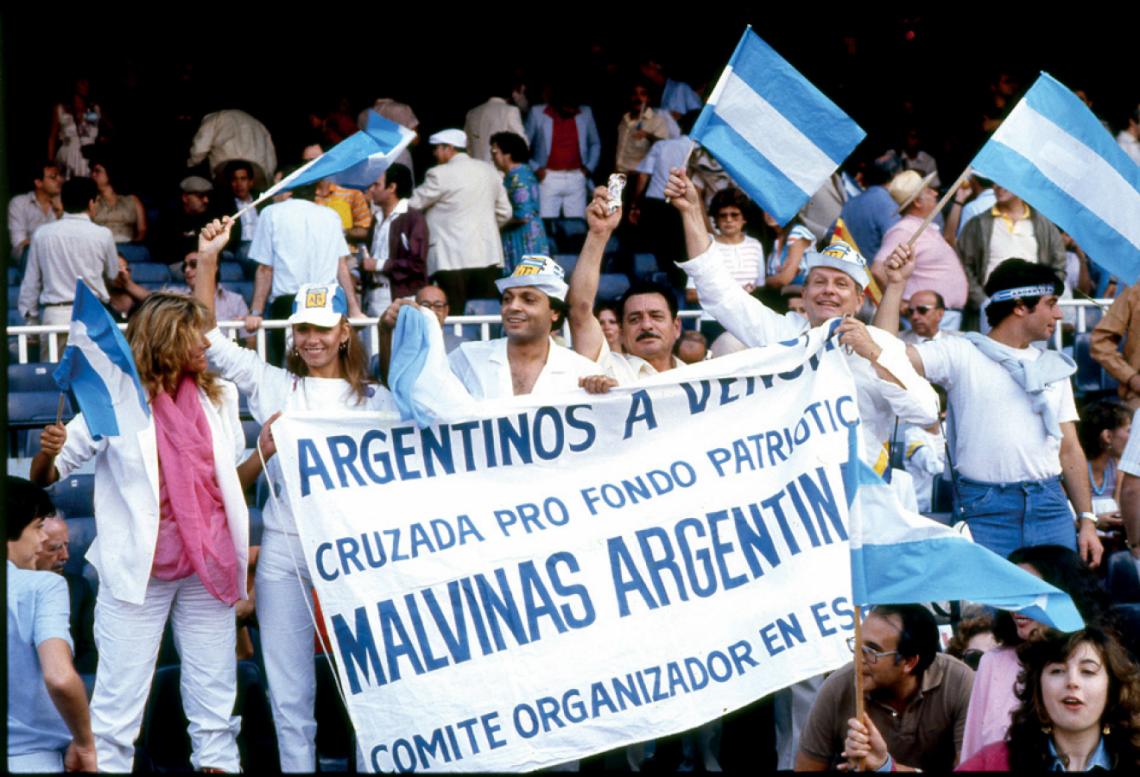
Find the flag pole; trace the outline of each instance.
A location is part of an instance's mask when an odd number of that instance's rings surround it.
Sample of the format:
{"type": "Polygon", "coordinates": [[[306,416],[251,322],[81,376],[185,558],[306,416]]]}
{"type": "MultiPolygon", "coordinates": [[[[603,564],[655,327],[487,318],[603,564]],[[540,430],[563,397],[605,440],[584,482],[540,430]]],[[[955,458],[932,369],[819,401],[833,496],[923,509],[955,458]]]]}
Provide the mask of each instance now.
{"type": "Polygon", "coordinates": [[[66,397],[66,393],[61,391],[60,393],[57,408],[55,424],[61,426],[66,397]]]}
{"type": "MultiPolygon", "coordinates": [[[[864,716],[864,686],[862,668],[863,649],[862,626],[862,607],[856,604],[854,611],[855,644],[854,659],[855,697],[855,718],[862,723],[864,716]]],[[[865,759],[860,758],[853,761],[853,771],[865,771],[865,759]]]]}
{"type": "Polygon", "coordinates": [[[951,186],[946,191],[946,192],[933,210],[926,217],[919,227],[907,242],[908,248],[913,246],[921,234],[932,222],[935,216],[940,213],[954,193],[956,192],[969,175],[971,171],[970,167],[967,167],[951,186]]]}

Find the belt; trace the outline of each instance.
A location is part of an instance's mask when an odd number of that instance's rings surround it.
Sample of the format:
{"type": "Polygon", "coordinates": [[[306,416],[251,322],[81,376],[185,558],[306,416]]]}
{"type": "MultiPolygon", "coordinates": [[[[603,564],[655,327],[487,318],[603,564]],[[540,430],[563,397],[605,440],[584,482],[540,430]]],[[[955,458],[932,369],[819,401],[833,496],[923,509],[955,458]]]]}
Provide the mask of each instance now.
{"type": "Polygon", "coordinates": [[[73,306],[75,301],[71,300],[73,301],[55,302],[41,303],[41,307],[58,307],[73,306]]]}

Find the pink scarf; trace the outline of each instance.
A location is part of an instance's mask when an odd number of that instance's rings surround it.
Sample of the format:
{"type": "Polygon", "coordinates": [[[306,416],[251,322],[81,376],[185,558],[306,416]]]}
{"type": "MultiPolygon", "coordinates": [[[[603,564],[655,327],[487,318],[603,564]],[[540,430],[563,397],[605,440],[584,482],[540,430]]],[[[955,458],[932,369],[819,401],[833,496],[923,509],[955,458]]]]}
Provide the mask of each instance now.
{"type": "Polygon", "coordinates": [[[195,380],[189,375],[184,375],[173,398],[164,392],[157,394],[151,406],[154,417],[160,474],[160,524],[152,575],[158,580],[179,580],[196,573],[209,593],[229,606],[240,598],[237,569],[238,564],[216,475],[211,432],[195,380]]]}

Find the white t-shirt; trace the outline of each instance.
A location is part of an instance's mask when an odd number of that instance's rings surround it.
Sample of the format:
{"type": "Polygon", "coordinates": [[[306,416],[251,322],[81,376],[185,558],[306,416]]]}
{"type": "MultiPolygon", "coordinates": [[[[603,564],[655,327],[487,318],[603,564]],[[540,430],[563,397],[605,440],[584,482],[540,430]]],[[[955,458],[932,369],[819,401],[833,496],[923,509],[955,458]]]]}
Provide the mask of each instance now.
{"type": "MultiPolygon", "coordinates": [[[[616,380],[620,386],[631,385],[658,374],[656,368],[645,360],[635,355],[626,353],[621,354],[615,353],[611,350],[607,341],[603,338],[600,350],[596,362],[599,371],[616,380]]],[[[687,365],[675,356],[671,357],[673,368],[680,368],[687,365]]]]}
{"type": "MultiPolygon", "coordinates": [[[[1060,439],[1048,436],[1041,416],[1033,410],[1029,396],[1000,365],[963,337],[946,337],[915,346],[922,360],[926,378],[946,388],[955,430],[954,463],[962,476],[982,482],[1009,483],[1050,478],[1061,474],[1060,439]]],[[[1078,421],[1070,380],[1063,380],[1050,385],[1045,391],[1061,423],[1078,421]]],[[[1035,361],[1044,352],[1032,346],[1022,349],[1011,348],[994,342],[1018,360],[1035,361]]]]}
{"type": "MultiPolygon", "coordinates": [[[[762,244],[754,238],[746,236],[741,243],[731,244],[714,241],[710,246],[710,253],[722,262],[732,277],[742,286],[749,284],[759,285],[763,280],[765,274],[764,267],[764,253],[762,244]]],[[[687,283],[687,288],[696,288],[694,280],[690,277],[687,283]]]]}
{"type": "MultiPolygon", "coordinates": [[[[463,343],[448,355],[451,370],[475,399],[492,399],[514,396],[506,338],[499,338],[494,340],[463,343]]],[[[579,390],[578,377],[600,374],[599,366],[594,362],[551,340],[547,361],[532,389],[531,394],[545,394],[579,390]]]]}

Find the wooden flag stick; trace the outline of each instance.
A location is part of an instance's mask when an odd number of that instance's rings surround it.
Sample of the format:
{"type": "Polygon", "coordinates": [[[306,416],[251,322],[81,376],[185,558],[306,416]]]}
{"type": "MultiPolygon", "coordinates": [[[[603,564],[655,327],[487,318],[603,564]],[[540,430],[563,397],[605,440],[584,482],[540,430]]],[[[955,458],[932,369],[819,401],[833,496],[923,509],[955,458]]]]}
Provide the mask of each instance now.
{"type": "Polygon", "coordinates": [[[66,399],[66,392],[60,392],[57,409],[57,412],[55,424],[59,426],[62,422],[62,418],[66,399]]]}
{"type": "MultiPolygon", "coordinates": [[[[854,654],[855,702],[855,718],[862,723],[864,715],[864,685],[862,667],[863,658],[862,613],[861,607],[857,605],[854,609],[855,647],[854,654]]],[[[855,760],[853,764],[854,771],[865,771],[865,759],[861,758],[855,760]]]]}
{"type": "Polygon", "coordinates": [[[910,238],[907,243],[907,247],[912,247],[921,234],[932,222],[936,215],[942,211],[946,204],[953,195],[970,174],[970,169],[968,166],[956,180],[953,185],[949,187],[935,208],[926,217],[920,226],[910,238]]]}

